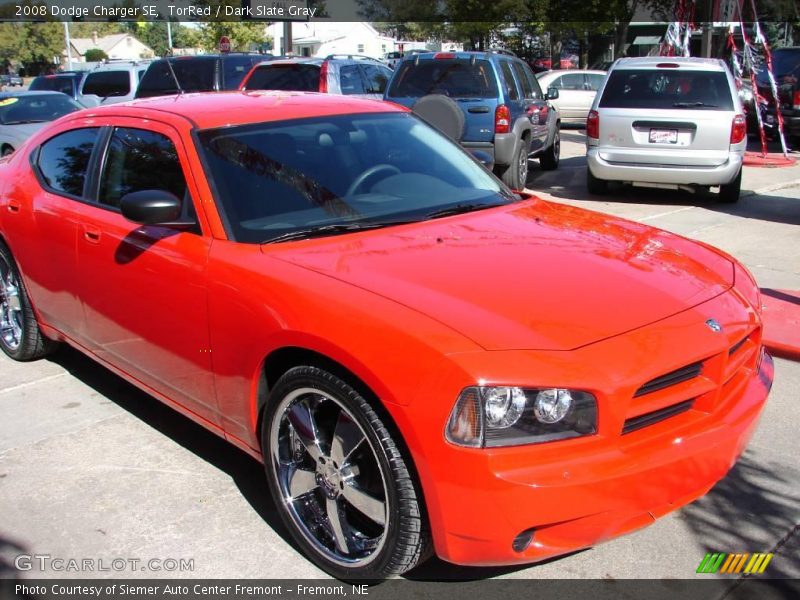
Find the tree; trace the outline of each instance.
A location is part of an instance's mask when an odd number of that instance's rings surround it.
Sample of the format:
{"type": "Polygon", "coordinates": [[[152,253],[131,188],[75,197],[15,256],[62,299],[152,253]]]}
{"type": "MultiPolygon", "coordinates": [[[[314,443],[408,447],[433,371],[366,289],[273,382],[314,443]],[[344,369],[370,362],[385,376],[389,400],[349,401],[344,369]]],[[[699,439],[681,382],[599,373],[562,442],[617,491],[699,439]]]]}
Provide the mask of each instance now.
{"type": "Polygon", "coordinates": [[[92,48],[85,51],[84,57],[86,62],[101,62],[108,59],[108,55],[100,48],[92,48]]]}
{"type": "Polygon", "coordinates": [[[201,24],[199,29],[200,33],[199,40],[200,46],[207,51],[213,51],[217,50],[220,38],[225,35],[230,39],[232,51],[248,51],[252,44],[258,45],[266,41],[266,24],[262,22],[223,22],[205,22],[201,24]]]}

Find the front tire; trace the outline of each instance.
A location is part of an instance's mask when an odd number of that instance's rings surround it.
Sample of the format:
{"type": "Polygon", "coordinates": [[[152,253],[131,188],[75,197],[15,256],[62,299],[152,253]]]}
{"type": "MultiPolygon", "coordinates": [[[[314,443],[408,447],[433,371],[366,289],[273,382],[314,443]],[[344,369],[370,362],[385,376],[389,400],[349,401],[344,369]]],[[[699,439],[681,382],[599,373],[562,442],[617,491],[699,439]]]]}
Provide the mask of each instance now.
{"type": "Polygon", "coordinates": [[[300,547],[321,568],[339,579],[381,579],[406,572],[428,557],[430,541],[421,495],[411,476],[407,460],[381,418],[359,392],[338,377],[316,367],[302,366],[288,370],[276,383],[262,423],[262,450],[270,489],[283,521],[300,547]]]}
{"type": "Polygon", "coordinates": [[[556,129],[552,144],[539,158],[540,165],[543,170],[554,170],[558,167],[560,156],[560,134],[559,129],[556,129]]]}
{"type": "Polygon", "coordinates": [[[57,345],[42,335],[14,259],[8,247],[0,240],[0,349],[11,358],[18,361],[29,361],[41,358],[52,352],[57,345]]]}
{"type": "Polygon", "coordinates": [[[529,170],[528,160],[528,143],[525,138],[520,139],[514,152],[511,164],[506,167],[496,167],[495,171],[506,185],[515,190],[521,190],[525,189],[529,170]]]}
{"type": "Polygon", "coordinates": [[[720,186],[719,197],[719,201],[723,203],[728,203],[730,204],[738,202],[740,196],[741,186],[742,168],[731,183],[720,186]]]}

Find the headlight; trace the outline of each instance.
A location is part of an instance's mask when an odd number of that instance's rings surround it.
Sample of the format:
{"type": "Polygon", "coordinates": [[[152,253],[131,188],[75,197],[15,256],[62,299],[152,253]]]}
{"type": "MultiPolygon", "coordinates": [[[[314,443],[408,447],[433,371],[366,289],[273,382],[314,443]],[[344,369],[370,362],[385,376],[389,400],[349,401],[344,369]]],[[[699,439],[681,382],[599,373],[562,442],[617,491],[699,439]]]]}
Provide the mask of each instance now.
{"type": "Polygon", "coordinates": [[[746,267],[737,261],[734,264],[734,286],[748,302],[750,302],[757,312],[761,315],[762,309],[762,304],[761,293],[753,275],[746,267]]]}
{"type": "Polygon", "coordinates": [[[524,388],[508,386],[473,386],[464,389],[459,396],[449,418],[446,429],[446,439],[456,445],[474,447],[488,447],[511,446],[558,440],[587,435],[596,433],[597,419],[596,398],[590,393],[578,390],[555,388],[524,388]]]}

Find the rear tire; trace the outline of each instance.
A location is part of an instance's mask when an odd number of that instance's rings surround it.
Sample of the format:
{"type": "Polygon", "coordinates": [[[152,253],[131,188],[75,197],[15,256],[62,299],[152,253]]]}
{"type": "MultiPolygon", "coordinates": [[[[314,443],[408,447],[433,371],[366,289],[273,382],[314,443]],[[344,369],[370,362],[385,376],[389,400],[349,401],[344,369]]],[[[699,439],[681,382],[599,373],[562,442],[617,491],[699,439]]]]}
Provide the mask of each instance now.
{"type": "Polygon", "coordinates": [[[409,461],[376,411],[358,391],[331,373],[312,366],[300,366],[288,370],[276,383],[263,417],[262,449],[269,487],[281,518],[297,543],[315,564],[335,577],[346,581],[356,579],[379,580],[408,571],[430,555],[432,547],[421,494],[409,469],[409,461]]]}
{"type": "Polygon", "coordinates": [[[720,189],[718,198],[720,202],[730,204],[738,202],[740,195],[741,186],[742,168],[731,183],[720,186],[720,189]]]}
{"type": "Polygon", "coordinates": [[[524,138],[519,141],[514,153],[511,164],[506,167],[496,167],[495,172],[502,180],[502,181],[512,189],[521,191],[525,189],[527,183],[528,171],[528,141],[524,138]]]}
{"type": "Polygon", "coordinates": [[[587,167],[587,189],[590,194],[597,195],[605,195],[608,191],[608,181],[597,178],[592,174],[591,170],[587,167]]]}
{"type": "Polygon", "coordinates": [[[539,158],[540,165],[543,170],[554,170],[558,167],[560,156],[560,132],[558,127],[555,132],[552,144],[550,146],[539,158]]]}
{"type": "Polygon", "coordinates": [[[9,357],[18,361],[29,361],[42,358],[57,348],[58,344],[46,338],[42,335],[14,259],[8,247],[0,240],[0,348],[9,357]]]}

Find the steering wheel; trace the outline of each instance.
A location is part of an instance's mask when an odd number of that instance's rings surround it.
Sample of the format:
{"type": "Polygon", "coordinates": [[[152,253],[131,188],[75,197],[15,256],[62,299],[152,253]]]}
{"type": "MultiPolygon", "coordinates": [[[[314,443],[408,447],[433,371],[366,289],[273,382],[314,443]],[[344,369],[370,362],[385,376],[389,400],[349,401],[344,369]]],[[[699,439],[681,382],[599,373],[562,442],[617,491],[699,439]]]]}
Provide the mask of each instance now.
{"type": "Polygon", "coordinates": [[[383,163],[384,164],[378,164],[368,168],[358,175],[348,188],[346,192],[346,196],[352,196],[369,178],[382,171],[388,171],[394,174],[400,174],[401,172],[398,168],[392,165],[383,163]]]}

